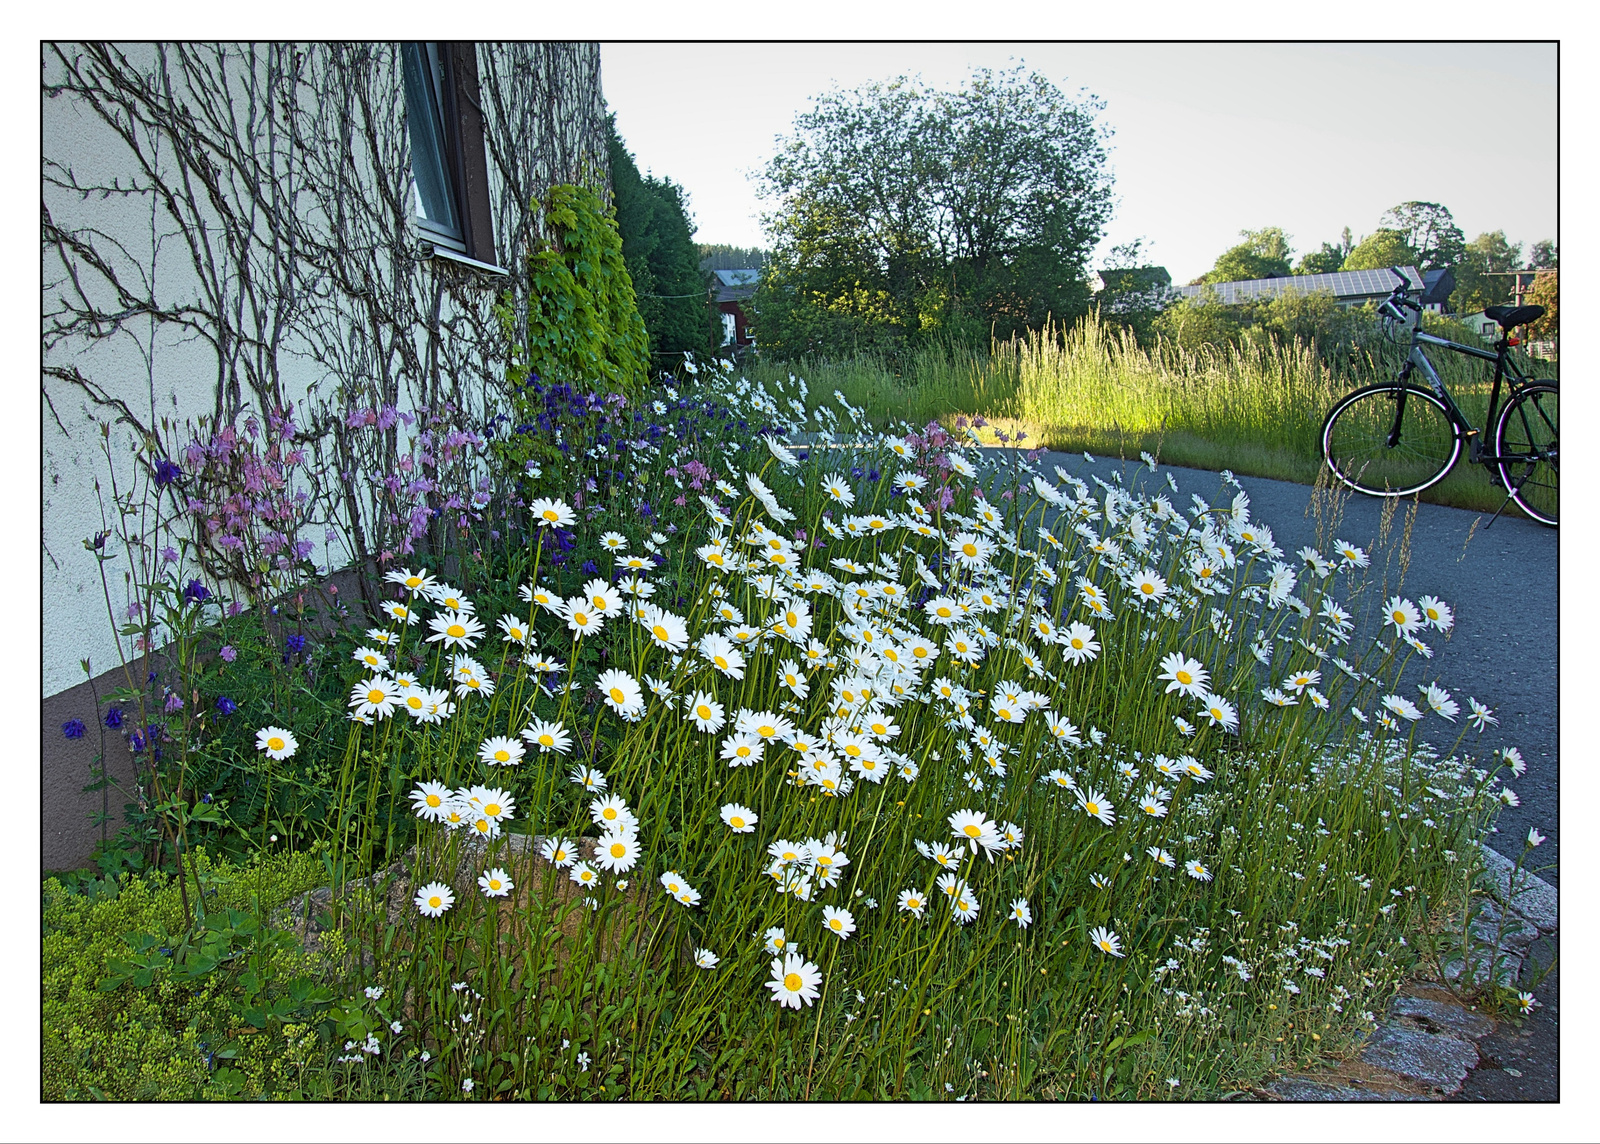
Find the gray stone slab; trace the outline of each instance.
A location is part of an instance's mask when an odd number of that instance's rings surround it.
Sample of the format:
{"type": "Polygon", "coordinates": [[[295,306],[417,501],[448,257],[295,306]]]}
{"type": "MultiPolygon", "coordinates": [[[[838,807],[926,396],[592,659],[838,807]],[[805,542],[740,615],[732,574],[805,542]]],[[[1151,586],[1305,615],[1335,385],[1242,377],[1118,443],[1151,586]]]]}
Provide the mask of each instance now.
{"type": "Polygon", "coordinates": [[[1495,1023],[1487,1017],[1460,1004],[1418,997],[1400,996],[1392,1002],[1389,1011],[1392,1016],[1410,1019],[1421,1023],[1431,1031],[1447,1033],[1476,1040],[1495,1030],[1495,1023]]]}
{"type": "Polygon", "coordinates": [[[1282,1078],[1266,1086],[1266,1091],[1285,1101],[1302,1102],[1380,1102],[1423,1101],[1428,1099],[1420,1094],[1390,1090],[1377,1090],[1291,1078],[1282,1078]]]}
{"type": "MultiPolygon", "coordinates": [[[[1483,985],[1490,980],[1492,963],[1494,979],[1500,984],[1509,987],[1517,982],[1524,959],[1516,950],[1504,950],[1485,945],[1471,949],[1469,956],[1472,969],[1471,980],[1474,985],[1483,985]]],[[[1458,956],[1445,961],[1442,967],[1444,979],[1451,982],[1460,980],[1465,973],[1463,959],[1458,956]]]]}
{"type": "Polygon", "coordinates": [[[1508,905],[1543,932],[1554,932],[1558,927],[1558,899],[1556,889],[1542,878],[1525,869],[1517,871],[1515,863],[1488,846],[1480,845],[1486,867],[1480,876],[1480,885],[1499,900],[1508,905]]]}
{"type": "Polygon", "coordinates": [[[1504,911],[1498,903],[1491,898],[1483,901],[1478,907],[1469,928],[1470,935],[1480,942],[1497,945],[1500,949],[1522,955],[1538,936],[1536,927],[1515,911],[1504,911]]]}
{"type": "Polygon", "coordinates": [[[1397,1026],[1386,1026],[1377,1030],[1362,1051],[1361,1058],[1365,1063],[1419,1082],[1448,1095],[1458,1091],[1463,1080],[1479,1059],[1477,1048],[1471,1042],[1448,1036],[1437,1035],[1397,1026]]]}

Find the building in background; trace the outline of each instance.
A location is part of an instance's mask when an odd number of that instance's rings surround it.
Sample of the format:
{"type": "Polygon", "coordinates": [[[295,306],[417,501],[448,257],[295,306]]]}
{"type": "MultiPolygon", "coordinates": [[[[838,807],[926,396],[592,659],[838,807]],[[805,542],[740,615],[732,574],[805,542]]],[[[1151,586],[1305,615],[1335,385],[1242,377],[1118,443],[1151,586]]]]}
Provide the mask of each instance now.
{"type": "Polygon", "coordinates": [[[722,317],[722,346],[738,352],[753,346],[755,339],[753,326],[743,306],[755,293],[761,279],[761,270],[752,268],[714,270],[714,302],[722,317]]]}
{"type": "MultiPolygon", "coordinates": [[[[1180,298],[1213,298],[1226,305],[1269,300],[1286,292],[1331,294],[1339,306],[1347,308],[1380,302],[1390,294],[1397,283],[1393,270],[1381,269],[1302,275],[1177,287],[1173,293],[1180,298]]],[[[1411,288],[1419,293],[1422,304],[1433,312],[1441,314],[1456,283],[1449,269],[1428,271],[1425,275],[1412,266],[1399,268],[1411,288]]]]}

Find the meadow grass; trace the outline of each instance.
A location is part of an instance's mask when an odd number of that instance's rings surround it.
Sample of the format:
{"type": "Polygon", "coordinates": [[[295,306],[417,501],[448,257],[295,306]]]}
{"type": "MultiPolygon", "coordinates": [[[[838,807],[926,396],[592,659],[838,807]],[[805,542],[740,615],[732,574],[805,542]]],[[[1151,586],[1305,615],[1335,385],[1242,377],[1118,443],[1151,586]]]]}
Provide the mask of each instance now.
{"type": "MultiPolygon", "coordinates": [[[[1224,508],[1184,515],[1154,492],[1029,479],[1011,463],[968,462],[956,438],[932,434],[911,444],[864,432],[851,411],[812,420],[810,429],[861,433],[856,451],[795,456],[736,439],[710,443],[729,468],[689,469],[686,449],[633,459],[632,489],[676,482],[701,501],[667,533],[641,532],[637,515],[592,507],[573,559],[593,552],[627,576],[619,541],[652,557],[619,594],[597,579],[572,596],[547,588],[547,531],[472,594],[484,619],[503,613],[507,639],[482,646],[488,667],[417,633],[449,633],[461,616],[439,606],[427,628],[388,624],[386,656],[458,695],[438,725],[366,709],[394,680],[357,677],[341,784],[341,829],[358,870],[400,860],[392,884],[344,922],[365,974],[405,1016],[389,1062],[429,1046],[428,1095],[746,1099],[1210,1097],[1355,1043],[1415,956],[1407,942],[1469,875],[1469,845],[1489,814],[1491,773],[1424,747],[1393,685],[1415,648],[1400,640],[1361,640],[1336,606],[1372,593],[1379,571],[1360,558],[1296,571],[1256,544],[1243,494],[1219,482],[1224,508]],[[392,812],[410,800],[423,820],[414,850],[397,854],[392,812]],[[591,641],[606,649],[597,677],[567,675],[591,641]]],[[[728,378],[693,393],[771,418],[806,387],[776,394],[728,378]]],[[[572,520],[567,504],[534,509],[572,520]]]]}
{"type": "MultiPolygon", "coordinates": [[[[1453,620],[1439,600],[1387,601],[1394,550],[1365,553],[1330,539],[1285,561],[1234,479],[1221,476],[1210,502],[1174,507],[1157,471],[1114,485],[1077,462],[1060,471],[939,428],[888,437],[854,404],[808,401],[829,378],[759,383],[712,372],[642,408],[586,401],[541,469],[523,525],[508,514],[484,548],[390,572],[378,625],[329,646],[317,702],[350,716],[345,740],[264,726],[256,750],[313,757],[334,793],[321,856],[332,884],[317,940],[339,1000],[306,1015],[263,1019],[278,1038],[243,1067],[208,1067],[200,1032],[174,1049],[166,1094],[364,1099],[1210,1099],[1347,1050],[1367,1034],[1446,904],[1465,894],[1511,758],[1465,755],[1473,726],[1446,690],[1398,695],[1401,673],[1453,620]],[[829,434],[838,448],[784,447],[779,433],[829,434]],[[1383,630],[1359,620],[1381,602],[1383,630]]],[[[987,401],[982,360],[946,354],[947,382],[987,401]]],[[[172,985],[165,937],[149,936],[150,975],[172,985]]],[[[1407,554],[1391,512],[1379,540],[1407,554]]]]}
{"type": "MultiPolygon", "coordinates": [[[[1401,345],[1386,345],[1355,368],[1334,370],[1308,345],[1261,338],[1233,346],[1185,349],[1165,341],[1141,347],[1130,332],[1089,319],[992,346],[988,354],[960,346],[928,346],[894,359],[881,354],[780,363],[754,360],[745,371],[756,381],[778,380],[792,373],[807,377],[820,401],[837,390],[878,428],[935,421],[951,428],[961,416],[987,420],[981,432],[985,444],[1003,444],[1023,433],[1028,446],[1131,458],[1148,451],[1169,464],[1312,484],[1323,467],[1319,439],[1323,419],[1335,400],[1358,385],[1392,377],[1405,353],[1401,345]]],[[[1484,468],[1461,459],[1447,479],[1422,494],[1423,501],[1492,512],[1506,501],[1484,468]]],[[[1470,421],[1484,431],[1489,392],[1487,367],[1456,355],[1436,352],[1432,360],[1470,421]]],[[[1472,341],[1461,329],[1446,335],[1472,341]]]]}

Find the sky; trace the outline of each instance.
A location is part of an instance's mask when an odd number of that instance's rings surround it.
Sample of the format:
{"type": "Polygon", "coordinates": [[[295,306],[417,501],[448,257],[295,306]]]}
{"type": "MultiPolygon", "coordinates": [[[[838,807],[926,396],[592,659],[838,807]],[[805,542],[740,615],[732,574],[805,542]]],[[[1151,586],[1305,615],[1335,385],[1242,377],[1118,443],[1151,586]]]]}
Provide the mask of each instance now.
{"type": "Polygon", "coordinates": [[[1408,200],[1438,201],[1450,209],[1467,238],[1500,228],[1525,250],[1537,239],[1557,239],[1557,50],[1554,44],[971,44],[661,44],[604,42],[601,83],[622,137],[641,168],[685,187],[698,241],[765,247],[754,173],[761,169],[816,94],[909,73],[939,87],[958,87],[973,67],[1007,68],[1021,62],[1072,94],[1084,89],[1106,102],[1099,118],[1113,129],[1111,160],[1117,206],[1092,266],[1098,267],[1111,247],[1142,236],[1148,262],[1166,266],[1177,283],[1202,275],[1243,230],[1277,225],[1287,232],[1297,255],[1337,240],[1347,225],[1357,240],[1376,229],[1385,209],[1408,200]]]}

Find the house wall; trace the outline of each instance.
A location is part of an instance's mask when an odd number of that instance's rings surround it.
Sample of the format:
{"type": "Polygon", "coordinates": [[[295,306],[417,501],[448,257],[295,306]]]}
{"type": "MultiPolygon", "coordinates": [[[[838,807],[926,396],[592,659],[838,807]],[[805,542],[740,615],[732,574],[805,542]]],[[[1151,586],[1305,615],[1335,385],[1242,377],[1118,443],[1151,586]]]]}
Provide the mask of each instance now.
{"type": "MultiPolygon", "coordinates": [[[[107,611],[125,619],[127,552],[112,551],[104,567],[84,542],[117,522],[113,490],[129,490],[158,438],[170,453],[200,431],[291,408],[307,449],[331,451],[351,404],[412,409],[449,402],[480,414],[502,398],[507,346],[496,303],[526,312],[522,275],[495,276],[418,254],[399,44],[44,44],[42,53],[42,608],[41,691],[47,702],[41,737],[46,790],[81,788],[85,740],[64,741],[59,724],[72,716],[98,727],[86,679],[115,687],[105,674],[133,651],[119,646],[107,611]]],[[[543,224],[538,202],[554,182],[581,182],[608,191],[599,47],[592,43],[482,43],[477,51],[497,263],[515,272],[543,224]]],[[[310,486],[312,558],[326,574],[352,561],[354,526],[379,510],[358,474],[326,473],[310,486]]],[[[54,846],[51,860],[71,865],[87,856],[86,837],[54,846]]],[[[154,522],[133,517],[130,527],[148,536],[154,522]]]]}

